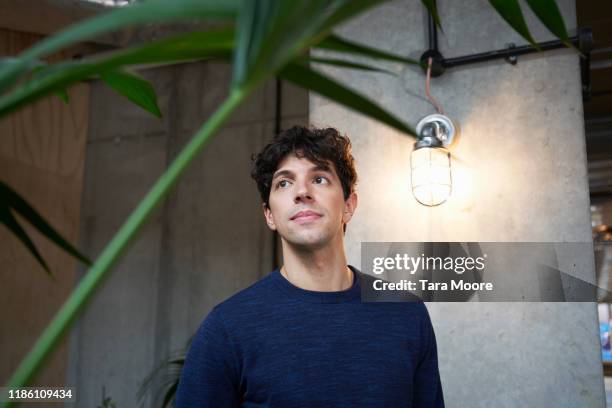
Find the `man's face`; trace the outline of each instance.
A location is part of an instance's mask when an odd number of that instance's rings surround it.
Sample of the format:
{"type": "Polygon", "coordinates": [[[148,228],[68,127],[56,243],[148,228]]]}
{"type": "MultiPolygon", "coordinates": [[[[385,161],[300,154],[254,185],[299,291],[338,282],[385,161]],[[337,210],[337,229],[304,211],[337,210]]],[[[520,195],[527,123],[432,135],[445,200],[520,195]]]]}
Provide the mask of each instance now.
{"type": "Polygon", "coordinates": [[[272,230],[276,230],[288,243],[308,249],[317,249],[325,246],[335,237],[343,235],[343,223],[347,223],[351,218],[357,204],[357,195],[353,192],[345,202],[342,186],[334,167],[330,162],[325,166],[320,166],[306,158],[298,158],[293,154],[289,154],[282,160],[273,176],[269,200],[269,208],[264,207],[264,214],[268,225],[272,230]]]}

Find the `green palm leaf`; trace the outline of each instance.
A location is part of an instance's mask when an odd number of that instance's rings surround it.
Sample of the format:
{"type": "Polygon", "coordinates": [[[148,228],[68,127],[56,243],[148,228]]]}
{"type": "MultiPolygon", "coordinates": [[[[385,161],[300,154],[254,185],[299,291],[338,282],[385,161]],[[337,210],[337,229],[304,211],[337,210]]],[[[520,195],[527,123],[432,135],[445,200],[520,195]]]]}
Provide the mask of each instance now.
{"type": "Polygon", "coordinates": [[[58,98],[64,102],[65,104],[69,104],[69,95],[67,89],[63,89],[54,92],[58,98]]]}
{"type": "Polygon", "coordinates": [[[420,65],[419,61],[367,46],[344,39],[332,34],[328,36],[314,46],[317,49],[321,49],[367,57],[380,60],[386,60],[392,62],[397,62],[415,65],[420,65]]]}
{"type": "Polygon", "coordinates": [[[28,249],[43,268],[49,275],[53,276],[48,266],[27,234],[20,225],[14,216],[13,212],[18,213],[43,235],[65,251],[89,266],[91,262],[87,257],[83,255],[65,239],[24,199],[15,191],[7,185],[0,181],[0,222],[9,228],[15,235],[28,249]]]}
{"type": "Polygon", "coordinates": [[[421,0],[423,4],[426,8],[434,20],[436,25],[442,30],[441,22],[438,11],[437,7],[436,0],[421,0]]]}
{"type": "Polygon", "coordinates": [[[164,22],[187,21],[198,19],[233,20],[240,4],[239,0],[151,0],[136,3],[129,7],[123,7],[70,27],[53,36],[49,37],[27,50],[11,63],[0,66],[0,92],[5,91],[21,75],[33,68],[36,60],[81,41],[109,32],[131,26],[154,22],[164,22]]]}
{"type": "Polygon", "coordinates": [[[416,134],[413,129],[369,99],[331,79],[322,74],[315,71],[304,65],[298,64],[290,64],[279,73],[279,76],[304,88],[315,92],[327,98],[353,109],[358,112],[371,117],[396,129],[404,133],[412,135],[416,134]]]}
{"type": "Polygon", "coordinates": [[[325,13],[329,12],[328,8],[332,8],[339,5],[339,1],[328,2],[321,0],[288,2],[269,0],[253,0],[245,2],[238,19],[237,44],[234,55],[234,64],[232,88],[238,88],[251,83],[258,83],[266,76],[277,71],[291,57],[307,47],[309,41],[316,33],[325,13]]]}
{"type": "Polygon", "coordinates": [[[296,62],[305,64],[314,63],[333,66],[343,68],[355,69],[359,70],[375,72],[381,72],[392,75],[396,75],[394,73],[388,70],[381,68],[369,65],[331,58],[315,57],[308,56],[297,60],[296,62]]]}
{"type": "Polygon", "coordinates": [[[246,2],[239,16],[237,43],[234,56],[233,89],[249,82],[258,83],[263,78],[277,72],[295,56],[302,53],[328,36],[334,26],[367,9],[381,3],[381,1],[343,0],[334,0],[330,1],[320,0],[286,2],[270,0],[255,0],[246,2]]]}
{"type": "Polygon", "coordinates": [[[575,48],[569,41],[567,30],[560,11],[555,1],[556,0],[527,0],[527,3],[539,19],[551,32],[565,43],[569,48],[575,48]]]}
{"type": "Polygon", "coordinates": [[[537,49],[537,45],[532,37],[524,19],[518,0],[489,0],[489,2],[497,11],[500,15],[511,27],[537,49]]]}
{"type": "Polygon", "coordinates": [[[104,72],[100,75],[102,80],[117,92],[145,110],[160,118],[162,115],[157,103],[156,95],[153,87],[150,83],[139,76],[122,70],[104,72]]]}
{"type": "Polygon", "coordinates": [[[0,116],[5,115],[39,99],[51,93],[61,92],[71,85],[106,72],[115,71],[123,67],[150,64],[183,62],[209,58],[229,58],[233,47],[234,30],[230,27],[224,27],[201,32],[194,32],[173,37],[130,49],[117,51],[78,61],[70,61],[46,66],[41,61],[36,62],[38,66],[33,72],[31,79],[0,99],[0,116]]]}
{"type": "Polygon", "coordinates": [[[353,0],[351,1],[345,1],[340,3],[324,22],[320,29],[321,36],[319,40],[330,34],[332,29],[369,9],[380,5],[389,0],[353,0]]]}

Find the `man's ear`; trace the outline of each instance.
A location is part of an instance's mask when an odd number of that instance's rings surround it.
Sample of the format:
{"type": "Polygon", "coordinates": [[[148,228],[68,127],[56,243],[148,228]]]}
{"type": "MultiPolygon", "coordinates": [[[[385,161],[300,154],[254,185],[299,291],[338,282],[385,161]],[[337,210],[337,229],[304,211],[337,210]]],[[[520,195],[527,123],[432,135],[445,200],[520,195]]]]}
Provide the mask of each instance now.
{"type": "Polygon", "coordinates": [[[345,201],[345,203],[343,215],[342,219],[345,224],[349,222],[351,219],[357,207],[358,201],[358,197],[356,193],[354,192],[353,191],[345,201]]]}
{"type": "Polygon", "coordinates": [[[267,225],[271,230],[276,231],[276,227],[272,213],[268,206],[267,207],[266,203],[262,203],[262,206],[267,225]]]}

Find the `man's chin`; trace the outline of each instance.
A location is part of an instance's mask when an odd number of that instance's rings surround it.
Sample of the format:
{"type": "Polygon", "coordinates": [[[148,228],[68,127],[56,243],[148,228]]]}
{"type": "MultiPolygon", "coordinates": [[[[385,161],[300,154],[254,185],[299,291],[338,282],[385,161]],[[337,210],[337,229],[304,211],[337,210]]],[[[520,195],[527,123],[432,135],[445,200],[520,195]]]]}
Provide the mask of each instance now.
{"type": "Polygon", "coordinates": [[[289,237],[285,239],[289,245],[295,248],[300,250],[307,251],[317,250],[329,245],[330,239],[324,236],[317,235],[315,236],[299,236],[289,237]]]}

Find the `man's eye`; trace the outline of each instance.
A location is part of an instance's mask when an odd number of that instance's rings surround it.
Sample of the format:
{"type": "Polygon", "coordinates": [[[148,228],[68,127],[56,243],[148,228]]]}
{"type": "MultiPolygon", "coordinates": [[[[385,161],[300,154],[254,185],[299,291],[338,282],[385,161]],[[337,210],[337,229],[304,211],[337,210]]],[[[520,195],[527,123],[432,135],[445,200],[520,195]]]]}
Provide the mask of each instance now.
{"type": "Polygon", "coordinates": [[[327,184],[329,182],[327,178],[322,176],[318,176],[313,180],[318,184],[327,184]]]}
{"type": "Polygon", "coordinates": [[[277,188],[283,188],[287,186],[288,181],[286,180],[283,180],[279,181],[276,185],[277,188]]]}

